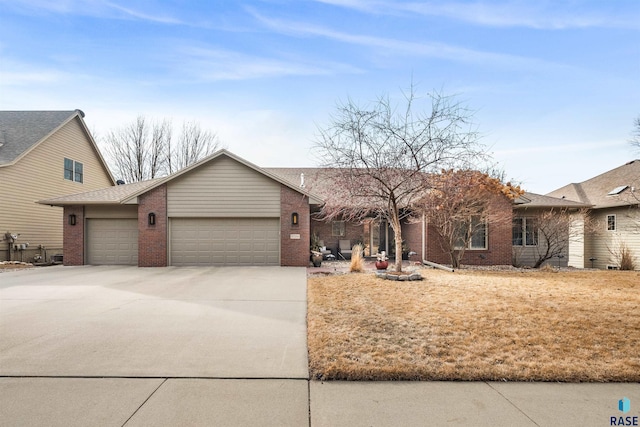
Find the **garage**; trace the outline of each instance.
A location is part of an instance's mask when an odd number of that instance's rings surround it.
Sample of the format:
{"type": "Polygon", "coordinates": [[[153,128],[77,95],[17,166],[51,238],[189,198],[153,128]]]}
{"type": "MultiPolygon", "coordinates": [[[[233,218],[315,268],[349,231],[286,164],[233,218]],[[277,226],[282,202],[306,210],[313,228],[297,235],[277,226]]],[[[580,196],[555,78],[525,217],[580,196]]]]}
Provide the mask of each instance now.
{"type": "Polygon", "coordinates": [[[138,265],[138,223],[137,219],[93,219],[87,219],[87,264],[96,265],[138,265]]]}
{"type": "Polygon", "coordinates": [[[280,218],[171,218],[170,223],[170,264],[176,266],[230,266],[253,265],[280,265],[280,218]]]}

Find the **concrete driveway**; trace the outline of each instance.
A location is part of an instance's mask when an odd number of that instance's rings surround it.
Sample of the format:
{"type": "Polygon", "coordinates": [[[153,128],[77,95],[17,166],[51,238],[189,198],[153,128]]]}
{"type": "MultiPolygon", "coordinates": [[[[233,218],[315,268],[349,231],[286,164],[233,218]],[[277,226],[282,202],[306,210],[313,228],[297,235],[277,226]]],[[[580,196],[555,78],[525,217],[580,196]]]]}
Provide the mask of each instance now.
{"type": "Polygon", "coordinates": [[[59,266],[0,274],[0,375],[13,376],[131,377],[180,378],[307,378],[306,315],[306,274],[304,269],[272,267],[218,268],[200,268],[72,267],[59,266]]]}

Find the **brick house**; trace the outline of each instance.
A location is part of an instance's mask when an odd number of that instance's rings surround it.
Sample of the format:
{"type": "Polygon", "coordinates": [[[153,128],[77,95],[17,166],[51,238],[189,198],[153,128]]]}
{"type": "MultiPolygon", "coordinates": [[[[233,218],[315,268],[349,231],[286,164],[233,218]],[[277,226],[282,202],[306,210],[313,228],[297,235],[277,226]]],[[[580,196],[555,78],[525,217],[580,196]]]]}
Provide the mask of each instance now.
{"type": "MultiPolygon", "coordinates": [[[[372,256],[384,250],[391,257],[395,256],[395,237],[391,226],[384,221],[372,218],[361,223],[355,223],[343,221],[321,221],[312,215],[319,210],[320,206],[314,205],[312,209],[311,227],[310,234],[316,234],[325,247],[340,259],[340,241],[349,241],[351,246],[357,243],[363,244],[365,256],[372,256]]],[[[511,222],[513,203],[505,196],[497,194],[491,204],[491,214],[504,220],[490,223],[478,232],[484,234],[473,239],[466,249],[461,263],[471,265],[510,265],[512,260],[512,227],[511,222]]],[[[423,215],[410,221],[404,221],[402,225],[403,247],[403,258],[418,261],[426,260],[443,264],[451,264],[449,254],[444,252],[435,228],[429,222],[429,218],[423,215]]],[[[305,188],[322,198],[339,183],[332,182],[324,168],[266,168],[271,172],[289,182],[304,182],[305,188]]]]}
{"type": "MultiPolygon", "coordinates": [[[[320,221],[315,214],[321,209],[323,195],[339,184],[330,181],[320,168],[261,168],[225,150],[221,150],[204,160],[168,177],[44,200],[38,203],[64,207],[64,265],[117,264],[145,266],[256,265],[308,266],[311,235],[316,234],[327,249],[340,259],[340,242],[348,242],[349,247],[361,242],[365,247],[365,256],[373,256],[383,250],[394,257],[395,237],[392,228],[384,221],[372,218],[359,223],[343,221],[320,221]]],[[[491,210],[506,221],[485,226],[466,249],[462,263],[474,265],[511,264],[511,200],[497,195],[491,210]]],[[[441,249],[437,234],[426,216],[403,222],[403,256],[416,261],[427,260],[445,264],[450,263],[449,256],[441,249]]]]}
{"type": "Polygon", "coordinates": [[[38,203],[64,207],[64,265],[106,264],[137,265],[142,267],[208,265],[262,265],[307,266],[309,261],[310,219],[311,206],[321,203],[320,199],[303,189],[222,149],[204,160],[168,177],[43,200],[38,203]]]}

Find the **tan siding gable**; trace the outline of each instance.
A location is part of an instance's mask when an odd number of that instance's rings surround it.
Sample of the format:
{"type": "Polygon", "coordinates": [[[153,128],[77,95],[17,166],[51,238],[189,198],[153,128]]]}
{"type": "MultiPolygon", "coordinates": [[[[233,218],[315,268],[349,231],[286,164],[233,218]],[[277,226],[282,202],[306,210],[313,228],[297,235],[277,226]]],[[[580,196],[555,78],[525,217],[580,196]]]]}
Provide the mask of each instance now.
{"type": "MultiPolygon", "coordinates": [[[[601,209],[593,212],[593,217],[597,224],[597,232],[587,238],[587,242],[585,250],[587,258],[592,257],[598,258],[594,263],[595,268],[607,268],[608,265],[614,266],[618,264],[618,261],[612,253],[618,251],[620,243],[625,243],[634,255],[636,263],[636,267],[640,269],[640,211],[637,207],[631,208],[622,207],[622,208],[601,209]],[[616,231],[607,231],[607,215],[616,215],[616,231]]],[[[586,266],[590,266],[589,262],[586,266]]]]}
{"type": "MultiPolygon", "coordinates": [[[[51,198],[63,194],[87,191],[112,185],[109,175],[103,167],[78,118],[74,118],[13,165],[0,168],[0,199],[0,234],[9,231],[21,234],[18,243],[30,243],[30,250],[41,244],[48,248],[58,250],[62,249],[62,208],[39,205],[35,201],[51,198]],[[64,180],[64,157],[83,163],[84,184],[64,180]]],[[[0,246],[0,260],[6,257],[6,248],[3,242],[0,246]]]]}
{"type": "Polygon", "coordinates": [[[220,156],[169,182],[167,192],[168,216],[173,217],[280,217],[280,184],[268,177],[226,156],[220,156]]]}

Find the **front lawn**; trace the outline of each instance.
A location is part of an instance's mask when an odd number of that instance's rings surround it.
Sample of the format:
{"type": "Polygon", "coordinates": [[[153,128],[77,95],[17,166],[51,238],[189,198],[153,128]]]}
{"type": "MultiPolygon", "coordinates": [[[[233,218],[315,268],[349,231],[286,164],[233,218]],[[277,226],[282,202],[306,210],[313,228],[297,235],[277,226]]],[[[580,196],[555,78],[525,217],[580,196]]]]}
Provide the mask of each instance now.
{"type": "Polygon", "coordinates": [[[313,278],[309,279],[308,335],[310,374],[313,379],[381,380],[479,380],[538,381],[640,381],[640,272],[601,271],[547,272],[530,270],[501,272],[460,270],[455,273],[429,269],[421,271],[426,280],[415,282],[397,282],[378,279],[371,272],[313,278]]]}

